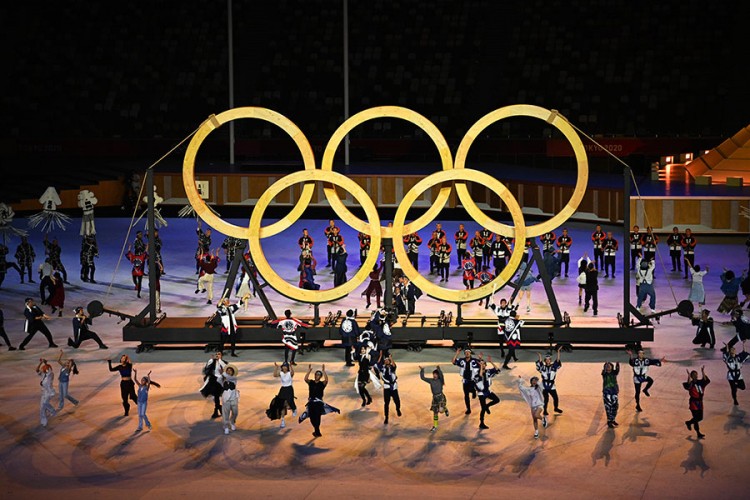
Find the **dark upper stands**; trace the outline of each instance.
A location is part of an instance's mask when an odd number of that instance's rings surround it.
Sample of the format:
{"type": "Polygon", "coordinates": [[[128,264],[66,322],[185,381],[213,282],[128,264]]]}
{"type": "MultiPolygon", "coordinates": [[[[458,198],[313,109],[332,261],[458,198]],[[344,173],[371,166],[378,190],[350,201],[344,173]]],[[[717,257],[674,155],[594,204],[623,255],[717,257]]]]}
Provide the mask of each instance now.
{"type": "MultiPolygon", "coordinates": [[[[744,21],[750,17],[748,2],[687,0],[678,3],[601,0],[570,2],[561,0],[473,1],[349,0],[351,114],[374,105],[397,104],[417,110],[435,122],[454,145],[476,119],[500,105],[530,103],[557,109],[591,133],[638,135],[698,135],[727,136],[747,124],[748,106],[744,92],[744,21]]],[[[228,108],[226,2],[105,2],[40,5],[32,2],[4,4],[6,91],[1,94],[0,158],[11,158],[25,168],[22,141],[165,138],[168,145],[190,133],[208,114],[228,108]]],[[[342,2],[331,0],[234,1],[235,105],[267,106],[289,116],[312,139],[323,142],[343,120],[342,2]]],[[[417,138],[421,132],[396,120],[378,120],[355,129],[352,137],[417,138]]],[[[548,133],[544,125],[516,121],[494,125],[487,134],[506,137],[539,137],[548,133]]],[[[281,137],[277,128],[255,121],[238,124],[238,138],[281,137]]],[[[61,173],[53,153],[34,169],[49,168],[61,173]]],[[[74,161],[63,169],[77,169],[74,161]]]]}

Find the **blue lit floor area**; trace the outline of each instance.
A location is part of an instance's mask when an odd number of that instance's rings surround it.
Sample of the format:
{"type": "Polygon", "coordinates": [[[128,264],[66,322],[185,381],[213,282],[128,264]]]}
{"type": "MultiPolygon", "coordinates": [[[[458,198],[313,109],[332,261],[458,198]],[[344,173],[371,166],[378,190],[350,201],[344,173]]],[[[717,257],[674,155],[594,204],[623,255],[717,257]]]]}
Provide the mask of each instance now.
{"type": "MultiPolygon", "coordinates": [[[[714,311],[721,300],[718,276],[723,265],[739,273],[748,266],[743,237],[699,237],[696,263],[711,267],[705,279],[708,305],[717,321],[717,350],[703,350],[690,343],[696,329],[678,315],[661,319],[646,355],[667,358],[666,364],[649,372],[656,382],[649,397],[642,397],[643,412],[636,413],[631,371],[626,353],[617,349],[579,349],[563,354],[557,385],[563,414],[550,416],[550,424],[535,441],[528,408],[516,387],[517,376],[534,376],[537,348],[522,349],[512,370],[500,372],[491,388],[501,399],[486,418],[487,430],[479,430],[479,402],[470,399],[472,413],[466,416],[459,370],[449,365],[454,352],[445,347],[430,347],[418,353],[395,349],[403,416],[397,417],[392,405],[389,425],[383,425],[383,394],[369,385],[374,403],[363,408],[354,388],[356,368],[345,368],[341,349],[328,348],[299,357],[294,386],[300,409],[308,395],[303,379],[309,362],[318,370],[323,362],[331,378],[324,399],[342,412],[322,417],[321,438],[313,438],[311,424],[288,417],[284,429],[264,415],[280,384],[273,376],[273,363],[283,360],[281,347],[241,349],[232,361],[239,369],[240,402],[237,430],[225,436],[220,421],[210,419],[213,403],[200,397],[201,370],[208,357],[201,349],[165,349],[136,354],[134,344],[124,343],[116,317],[96,318],[94,328],[110,347],[106,352],[89,343],[76,350],[67,347],[73,307],[98,299],[109,308],[135,314],[145,306],[147,294],[137,300],[130,279],[130,266],[124,259],[113,276],[129,221],[122,219],[97,220],[100,251],[95,285],[79,281],[77,220],[64,232],[58,232],[70,278],[63,317],[46,322],[66,357],[75,357],[81,373],[71,378],[69,393],[81,402],[75,407],[69,403],[44,429],[39,423],[39,382],[34,370],[40,357],[55,358],[60,351],[47,348],[42,336],[35,337],[25,351],[0,352],[0,490],[4,496],[84,498],[93,493],[109,498],[206,496],[244,490],[256,497],[320,498],[338,494],[359,497],[429,497],[464,498],[503,493],[577,498],[603,494],[623,498],[745,496],[744,476],[750,444],[750,395],[740,391],[739,406],[733,406],[719,347],[733,335],[732,327],[720,324],[728,318],[714,311]],[[149,394],[148,415],[154,430],[135,433],[138,418],[135,404],[127,418],[122,415],[118,375],[107,370],[106,357],[117,359],[124,352],[132,357],[141,376],[150,371],[162,387],[149,394]],[[687,393],[682,387],[687,370],[703,367],[711,379],[705,397],[704,440],[698,441],[683,423],[690,418],[687,393]],[[602,400],[600,371],[605,360],[621,362],[619,428],[608,430],[602,400]],[[431,433],[430,387],[419,379],[419,365],[431,370],[439,363],[445,371],[449,417],[441,415],[438,432],[431,433]]],[[[209,316],[215,308],[195,291],[195,221],[171,220],[161,232],[166,273],[162,280],[162,309],[170,316],[209,316]]],[[[281,277],[296,284],[297,240],[303,227],[310,229],[319,266],[318,282],[325,288],[332,286],[332,276],[325,268],[323,221],[305,221],[263,242],[264,251],[281,277]]],[[[0,291],[6,331],[16,347],[22,339],[23,298],[38,297],[38,284],[21,284],[11,269],[0,291]]],[[[661,245],[666,271],[657,265],[657,309],[668,309],[689,295],[689,283],[671,269],[665,245],[661,245]]],[[[614,279],[601,278],[599,318],[602,326],[613,326],[621,304],[621,260],[614,279]]],[[[561,309],[571,314],[573,324],[591,324],[595,320],[579,306],[574,268],[567,279],[555,279],[554,286],[561,309]]],[[[571,223],[575,259],[590,248],[591,226],[571,223]]],[[[321,307],[321,313],[365,306],[360,294],[366,283],[347,298],[321,307]]],[[[550,311],[540,283],[533,288],[530,317],[549,317],[550,311]]],[[[290,307],[295,315],[311,316],[311,308],[268,293],[277,314],[290,307]]],[[[356,232],[343,225],[351,277],[358,264],[356,232]]],[[[447,306],[426,296],[417,302],[418,313],[434,314],[447,306]]],[[[462,287],[454,256],[448,288],[462,287]]],[[[465,316],[488,315],[475,303],[464,306],[465,316]]],[[[252,301],[247,315],[266,315],[259,301],[252,301]]],[[[43,253],[40,234],[31,235],[38,257],[43,253]]],[[[499,358],[498,348],[481,349],[487,357],[499,358]]],[[[419,269],[428,269],[427,251],[423,249],[419,269]]],[[[458,223],[443,222],[450,239],[458,223]]],[[[214,234],[212,247],[219,247],[224,236],[214,234]]],[[[217,276],[217,296],[223,283],[217,276]]]]}

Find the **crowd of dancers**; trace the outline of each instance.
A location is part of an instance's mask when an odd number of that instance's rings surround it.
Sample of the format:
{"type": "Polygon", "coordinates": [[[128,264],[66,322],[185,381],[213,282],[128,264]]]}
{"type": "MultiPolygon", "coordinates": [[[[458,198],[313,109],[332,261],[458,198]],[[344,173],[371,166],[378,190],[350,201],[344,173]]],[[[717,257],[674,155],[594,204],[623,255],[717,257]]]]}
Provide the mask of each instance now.
{"type": "MultiPolygon", "coordinates": [[[[398,388],[399,381],[398,366],[393,356],[390,328],[393,317],[384,309],[376,309],[362,328],[350,310],[339,326],[344,352],[344,366],[357,368],[351,374],[353,392],[361,402],[360,409],[367,409],[374,401],[374,393],[367,389],[372,386],[376,394],[382,391],[383,425],[389,425],[392,401],[395,407],[396,416],[401,417],[404,411],[398,388]]],[[[310,363],[303,378],[307,388],[307,401],[299,417],[294,385],[296,371],[294,333],[309,326],[287,313],[285,318],[276,324],[290,343],[285,350],[284,362],[273,364],[273,377],[279,379],[280,385],[265,413],[270,420],[280,420],[280,428],[287,427],[286,417],[290,411],[300,424],[309,418],[313,428],[313,436],[321,437],[321,416],[342,411],[325,402],[325,391],[330,381],[324,364],[316,371],[310,363]]],[[[510,338],[502,335],[499,348],[509,350],[501,367],[488,355],[476,353],[470,345],[458,347],[450,363],[457,369],[463,393],[464,415],[472,414],[473,399],[479,402],[479,430],[488,430],[487,419],[492,407],[500,403],[503,394],[493,391],[493,381],[500,374],[515,368],[507,365],[513,357],[510,338]]],[[[535,439],[540,437],[540,427],[548,427],[550,414],[563,415],[556,383],[563,366],[561,348],[539,354],[533,366],[537,374],[528,378],[515,377],[518,392],[529,408],[535,439]]],[[[221,348],[202,367],[203,385],[197,390],[201,396],[213,399],[212,419],[221,419],[224,435],[236,430],[239,411],[241,377],[237,365],[224,361],[224,353],[221,348]]],[[[74,358],[64,359],[61,350],[56,361],[60,366],[57,394],[54,385],[54,372],[46,359],[40,359],[36,368],[41,386],[40,421],[42,427],[63,408],[66,400],[76,406],[80,403],[69,391],[71,380],[79,371],[74,358]],[[56,408],[51,402],[56,396],[60,399],[56,408]]],[[[117,372],[120,379],[120,394],[125,417],[129,415],[132,401],[138,408],[138,422],[135,432],[154,428],[147,415],[150,388],[162,386],[151,378],[151,372],[140,378],[130,358],[123,354],[116,365],[107,359],[109,372],[117,372]]],[[[668,360],[647,357],[642,349],[627,351],[632,370],[636,412],[643,412],[641,396],[650,397],[654,381],[650,369],[662,366],[668,360]]],[[[698,439],[706,437],[699,428],[703,417],[703,396],[710,381],[703,367],[699,370],[687,370],[687,381],[682,384],[688,395],[691,418],[685,422],[688,429],[694,430],[698,439]]],[[[446,374],[440,365],[428,372],[420,365],[419,378],[430,386],[431,432],[437,432],[440,414],[449,417],[449,405],[445,394],[446,374]]],[[[733,403],[738,406],[737,391],[745,389],[741,368],[750,355],[745,349],[744,339],[739,335],[722,350],[733,403]],[[742,342],[742,352],[735,350],[738,342],[742,342]]],[[[602,368],[602,399],[609,429],[618,427],[620,364],[607,361],[602,368]]],[[[513,329],[520,341],[523,320],[519,319],[513,306],[504,299],[498,305],[490,303],[497,318],[499,334],[513,329]]]]}
{"type": "MultiPolygon", "coordinates": [[[[393,312],[413,315],[421,292],[404,274],[392,253],[394,302],[381,308],[386,251],[381,247],[384,257],[372,271],[364,294],[367,309],[376,303],[370,321],[361,329],[352,311],[348,311],[340,326],[345,365],[358,368],[352,384],[363,408],[373,404],[370,384],[383,391],[384,425],[389,423],[391,400],[399,417],[402,413],[396,362],[391,355],[393,312]]],[[[536,241],[527,239],[519,249],[524,253],[517,280],[520,294],[515,305],[503,299],[496,305],[493,294],[479,303],[496,315],[502,365],[470,349],[458,350],[452,362],[459,369],[467,415],[471,413],[471,399],[480,400],[479,429],[487,429],[486,417],[501,399],[491,389],[493,379],[517,360],[516,349],[521,345],[523,321],[517,311],[526,298],[526,312],[531,311],[530,287],[542,278],[526,271],[533,248],[540,247],[549,279],[569,277],[573,239],[564,228],[559,236],[547,232],[536,241]]],[[[517,242],[483,228],[470,235],[461,224],[449,244],[447,235],[438,222],[426,243],[429,254],[429,274],[443,282],[449,281],[454,248],[456,268],[466,289],[487,285],[504,269],[517,242]]],[[[222,418],[225,434],[236,429],[239,398],[238,367],[222,360],[225,344],[231,356],[236,356],[237,312],[246,306],[255,291],[243,266],[235,288],[236,305],[227,296],[218,300],[216,316],[222,336],[220,352],[205,365],[202,395],[214,399],[213,418],[222,418]]],[[[717,310],[729,314],[737,333],[722,351],[734,405],[738,404],[736,391],[745,389],[740,367],[748,357],[743,345],[750,336],[750,320],[741,309],[750,298],[750,281],[745,270],[740,276],[725,268],[720,275],[723,298],[717,310]],[[741,353],[735,349],[738,341],[743,343],[741,353]]],[[[710,268],[695,263],[696,240],[688,228],[682,234],[676,227],[667,241],[673,271],[691,280],[690,299],[700,307],[692,321],[696,328],[694,343],[713,350],[716,343],[712,317],[707,309],[703,280],[710,268]]],[[[580,305],[598,315],[598,273],[603,269],[607,280],[615,278],[618,241],[597,225],[591,236],[592,260],[586,249],[576,265],[580,305]]],[[[285,427],[287,410],[297,417],[293,385],[295,357],[307,325],[286,311],[285,317],[272,323],[279,328],[284,346],[284,364],[275,365],[274,374],[282,385],[266,413],[285,427]]],[[[550,398],[554,414],[562,414],[555,382],[562,365],[560,350],[539,356],[535,366],[539,374],[527,380],[518,379],[518,390],[530,408],[536,438],[539,425],[546,428],[550,398]]],[[[257,277],[244,241],[227,237],[220,247],[213,248],[211,229],[196,228],[196,294],[205,293],[208,305],[214,302],[213,283],[224,251],[226,270],[239,252],[248,262],[253,278],[257,277]]],[[[636,225],[629,238],[639,306],[647,301],[652,310],[656,308],[654,284],[659,237],[649,228],[642,234],[636,225]]],[[[69,283],[58,240],[45,237],[45,260],[38,269],[41,303],[61,315],[64,307],[64,284],[69,283]]],[[[146,415],[149,388],[160,386],[147,375],[139,379],[126,355],[118,365],[108,365],[121,376],[121,394],[125,415],[129,414],[130,400],[138,406],[138,431],[152,426],[146,415]]],[[[41,421],[43,425],[68,401],[79,404],[67,391],[72,375],[79,373],[73,359],[62,361],[59,381],[60,408],[54,408],[49,401],[55,396],[51,366],[42,358],[37,366],[42,388],[41,421]]],[[[158,230],[154,230],[154,249],[150,252],[142,231],[137,232],[125,255],[132,265],[133,286],[139,298],[149,259],[155,259],[157,290],[159,277],[165,274],[158,230]]],[[[308,402],[298,421],[310,419],[316,437],[320,436],[320,416],[340,411],[323,401],[328,379],[325,366],[313,373],[311,365],[304,378],[308,388],[308,402]]],[[[331,269],[334,287],[346,282],[348,252],[344,239],[333,219],[325,229],[326,267],[331,269]]],[[[645,358],[643,351],[629,352],[633,371],[636,411],[641,412],[641,394],[649,398],[653,380],[649,375],[650,368],[660,366],[666,360],[645,358]]],[[[15,253],[16,263],[6,262],[7,247],[0,244],[0,285],[9,269],[16,269],[22,282],[32,280],[35,251],[24,236],[15,253]]],[[[314,239],[305,228],[299,241],[299,287],[318,290],[314,239]]],[[[609,428],[617,427],[619,363],[606,362],[602,369],[602,394],[609,428]]],[[[444,389],[446,379],[439,365],[426,374],[420,366],[420,378],[431,386],[432,431],[437,431],[440,414],[449,415],[444,389]]],[[[45,323],[49,317],[32,298],[25,299],[25,338],[19,346],[22,351],[37,332],[45,337],[50,348],[58,347],[45,323]]],[[[689,371],[684,387],[689,393],[692,418],[685,424],[700,437],[703,392],[710,379],[702,372],[689,371]]],[[[91,328],[92,322],[82,307],[76,307],[72,321],[73,336],[66,343],[74,349],[90,339],[102,349],[108,348],[91,328]]],[[[83,235],[81,251],[81,281],[95,283],[95,260],[99,250],[94,235],[83,235]]],[[[411,264],[418,270],[422,238],[415,232],[402,238],[411,264]]],[[[371,238],[362,232],[358,236],[360,264],[369,256],[371,238]]],[[[4,330],[0,311],[0,337],[14,350],[4,330]]]]}

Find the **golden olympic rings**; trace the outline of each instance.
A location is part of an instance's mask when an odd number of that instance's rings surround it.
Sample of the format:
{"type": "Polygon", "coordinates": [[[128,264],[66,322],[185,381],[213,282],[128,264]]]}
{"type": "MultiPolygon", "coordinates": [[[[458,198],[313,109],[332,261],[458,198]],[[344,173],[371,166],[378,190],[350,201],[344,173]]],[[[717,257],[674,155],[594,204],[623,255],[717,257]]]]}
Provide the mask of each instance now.
{"type": "MultiPolygon", "coordinates": [[[[242,107],[232,109],[210,117],[202,123],[189,144],[183,162],[183,183],[189,201],[199,217],[209,225],[225,235],[243,239],[248,239],[248,228],[238,226],[226,222],[211,211],[199,195],[195,182],[195,159],[199,148],[210,132],[227,122],[237,119],[246,118],[255,118],[275,124],[287,133],[294,141],[301,152],[305,171],[315,171],[315,161],[311,145],[304,134],[291,120],[272,110],[258,107],[242,107]]],[[[314,193],[314,184],[309,183],[304,186],[297,202],[287,217],[266,227],[258,227],[259,237],[270,237],[286,229],[300,217],[310,202],[314,193]]]]}
{"type": "MultiPolygon", "coordinates": [[[[272,269],[263,252],[260,243],[260,226],[264,212],[275,196],[285,189],[297,183],[313,181],[324,181],[340,187],[350,192],[363,208],[367,218],[371,225],[365,228],[366,232],[371,235],[371,247],[379,250],[381,243],[380,231],[371,229],[380,227],[380,220],[375,205],[364,190],[356,182],[339,173],[314,170],[312,171],[300,171],[283,177],[270,186],[259,199],[251,215],[248,234],[249,248],[258,272],[274,290],[289,298],[308,303],[320,303],[329,302],[344,297],[366,280],[377,261],[380,252],[371,251],[357,273],[350,279],[340,286],[325,290],[306,290],[290,284],[283,279],[272,269]]],[[[296,220],[289,215],[284,220],[288,224],[293,224],[296,220]]]]}
{"type": "MultiPolygon", "coordinates": [[[[398,208],[394,217],[392,229],[395,235],[406,234],[404,227],[404,222],[409,209],[415,200],[426,190],[441,182],[450,181],[470,181],[480,183],[488,187],[505,202],[511,214],[514,224],[514,236],[517,242],[524,242],[527,235],[526,228],[521,208],[513,196],[505,197],[511,194],[502,183],[489,175],[482,172],[470,169],[453,170],[436,172],[421,180],[407,192],[398,208]]],[[[429,281],[414,268],[408,258],[403,245],[394,244],[393,248],[404,273],[414,284],[431,297],[446,301],[460,303],[476,301],[491,294],[493,287],[498,288],[502,287],[513,275],[522,258],[523,253],[518,247],[512,252],[510,261],[500,274],[489,284],[478,288],[467,290],[452,290],[441,287],[429,281]]],[[[470,215],[482,225],[487,227],[487,222],[492,221],[477,208],[475,209],[482,216],[478,218],[470,211],[470,215]]]]}
{"type": "MultiPolygon", "coordinates": [[[[576,210],[584,196],[588,180],[588,162],[584,147],[578,135],[570,124],[558,113],[541,107],[530,105],[511,105],[492,111],[478,120],[465,135],[457,149],[454,169],[463,169],[465,164],[469,149],[480,133],[493,123],[506,118],[517,116],[524,116],[537,118],[548,122],[562,132],[572,146],[577,162],[578,170],[577,181],[572,196],[564,208],[557,214],[547,221],[527,227],[527,237],[540,236],[562,225],[576,210]]],[[[456,189],[460,200],[466,210],[477,220],[473,213],[481,211],[470,196],[465,184],[456,182],[456,189]]],[[[491,220],[491,223],[483,226],[491,231],[506,236],[511,236],[513,231],[511,227],[491,220]]]]}
{"type": "Polygon", "coordinates": [[[439,184],[454,182],[461,204],[477,223],[495,233],[514,237],[517,242],[543,234],[559,226],[573,214],[582,200],[588,181],[588,164],[584,147],[573,127],[557,112],[530,105],[515,105],[498,109],[482,117],[467,131],[458,148],[454,165],[448,145],[440,131],[426,118],[409,109],[395,106],[385,106],[368,109],[349,118],[336,130],[326,147],[320,170],[316,169],[312,148],[301,130],[287,118],[269,109],[253,107],[237,108],[212,116],[201,125],[189,144],[183,163],[183,183],[190,203],[200,218],[219,232],[249,241],[250,250],[260,275],[279,293],[293,299],[310,303],[321,303],[336,300],[351,292],[366,280],[378,257],[382,238],[393,238],[395,254],[405,274],[427,294],[438,299],[459,303],[474,301],[487,296],[510,280],[522,257],[522,252],[513,250],[508,266],[489,285],[470,290],[453,290],[442,288],[428,281],[413,268],[401,243],[403,235],[415,232],[432,222],[447,202],[451,189],[450,185],[442,185],[434,202],[422,216],[407,225],[406,218],[412,205],[423,192],[439,184]],[[500,120],[517,116],[525,116],[544,120],[559,129],[571,144],[577,160],[578,174],[573,194],[563,210],[546,222],[526,227],[521,208],[504,184],[487,174],[465,167],[468,151],[479,134],[490,125],[500,120]],[[265,191],[256,204],[246,228],[227,223],[210,211],[198,194],[195,184],[195,158],[202,143],[211,131],[229,121],[241,118],[257,118],[277,125],[292,138],[301,152],[305,170],[290,174],[278,180],[265,191]],[[354,180],[333,171],[334,156],[339,144],[354,127],[369,120],[384,117],[404,119],[422,129],[436,145],[443,169],[420,180],[403,198],[397,209],[392,227],[381,227],[377,209],[367,193],[354,180]],[[280,233],[298,220],[312,199],[315,182],[323,182],[325,195],[332,208],[342,221],[357,231],[371,235],[371,251],[357,273],[343,285],[327,290],[305,290],[286,282],[270,266],[261,248],[260,240],[280,233]],[[481,183],[498,195],[511,213],[514,227],[490,219],[472,200],[465,182],[481,183]],[[262,218],[269,204],[281,191],[299,183],[304,183],[299,199],[287,216],[265,227],[261,226],[262,218]],[[349,191],[362,207],[369,224],[358,218],[344,205],[335,187],[349,191]]]}
{"type": "MultiPolygon", "coordinates": [[[[410,122],[420,128],[431,138],[437,149],[440,156],[443,170],[449,170],[453,168],[452,156],[448,145],[444,137],[437,127],[425,117],[407,108],[395,106],[381,106],[368,109],[351,116],[334,132],[325,149],[321,165],[321,169],[325,171],[332,171],[335,154],[339,145],[348,133],[358,125],[373,119],[386,117],[397,118],[410,122]]],[[[327,187],[323,189],[330,205],[343,222],[360,232],[366,232],[368,225],[358,218],[343,204],[334,187],[327,187]]],[[[424,214],[404,228],[405,234],[416,232],[431,222],[444,207],[448,200],[451,190],[450,186],[441,187],[436,199],[424,214]]],[[[381,236],[391,238],[393,234],[390,227],[381,227],[381,236]]]]}

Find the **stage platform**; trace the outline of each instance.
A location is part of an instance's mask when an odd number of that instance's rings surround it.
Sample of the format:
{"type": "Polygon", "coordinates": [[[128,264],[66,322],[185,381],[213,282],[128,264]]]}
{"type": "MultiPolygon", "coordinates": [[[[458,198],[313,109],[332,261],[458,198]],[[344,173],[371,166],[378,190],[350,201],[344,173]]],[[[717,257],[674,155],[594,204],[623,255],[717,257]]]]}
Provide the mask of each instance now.
{"type": "MultiPolygon", "coordinates": [[[[617,320],[610,318],[578,318],[568,326],[546,326],[542,325],[524,326],[522,342],[526,344],[542,345],[559,344],[582,346],[587,345],[616,345],[620,347],[654,341],[654,329],[649,327],[631,328],[619,328],[617,320]]],[[[401,318],[392,328],[394,346],[418,350],[427,345],[487,345],[496,346],[499,340],[495,321],[486,317],[466,318],[461,326],[438,326],[435,317],[430,318],[413,315],[405,326],[401,318]]],[[[197,317],[166,317],[155,326],[148,327],[128,326],[123,329],[123,341],[139,342],[138,350],[150,350],[158,346],[214,346],[220,342],[220,334],[217,328],[205,325],[207,318],[197,317]]],[[[241,347],[278,345],[280,334],[275,327],[262,325],[264,318],[245,318],[238,316],[239,334],[235,343],[241,347]]],[[[308,350],[323,347],[340,346],[339,321],[330,326],[318,325],[304,330],[304,345],[308,350]]],[[[360,325],[365,325],[369,317],[358,315],[357,320],[360,325]]],[[[298,318],[310,325],[313,321],[311,317],[298,318]]]]}

